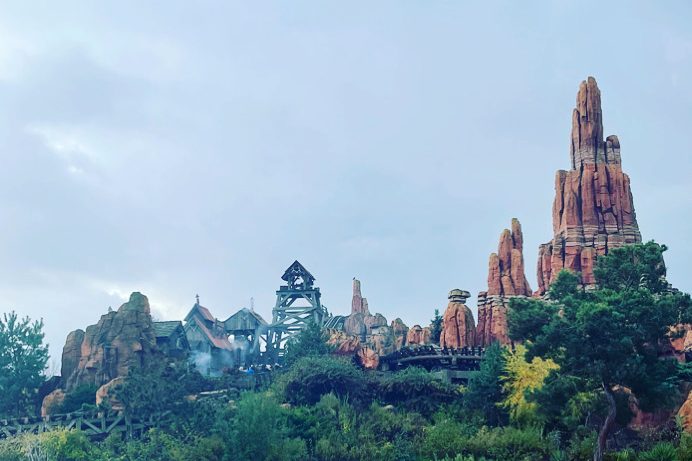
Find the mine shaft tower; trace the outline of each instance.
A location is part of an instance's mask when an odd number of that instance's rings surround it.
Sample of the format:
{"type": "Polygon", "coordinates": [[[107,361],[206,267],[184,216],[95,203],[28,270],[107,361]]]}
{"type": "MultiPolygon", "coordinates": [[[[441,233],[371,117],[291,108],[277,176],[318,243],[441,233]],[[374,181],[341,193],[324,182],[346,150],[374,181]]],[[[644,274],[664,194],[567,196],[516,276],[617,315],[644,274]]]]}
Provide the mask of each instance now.
{"type": "Polygon", "coordinates": [[[284,353],[286,341],[301,331],[312,321],[321,326],[326,316],[326,308],[320,303],[321,294],[319,288],[314,286],[315,277],[296,260],[285,272],[281,278],[288,284],[280,286],[276,293],[277,297],[273,312],[272,322],[268,329],[267,335],[266,356],[266,363],[280,363],[284,353]]]}

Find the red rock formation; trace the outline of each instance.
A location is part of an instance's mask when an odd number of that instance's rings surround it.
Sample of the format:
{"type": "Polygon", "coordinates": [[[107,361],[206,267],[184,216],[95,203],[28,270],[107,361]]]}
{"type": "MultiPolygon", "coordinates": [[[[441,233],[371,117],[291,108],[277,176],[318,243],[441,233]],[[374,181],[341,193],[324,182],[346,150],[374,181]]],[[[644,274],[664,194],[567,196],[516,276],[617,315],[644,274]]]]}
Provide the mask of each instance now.
{"type": "Polygon", "coordinates": [[[118,386],[123,384],[126,378],[122,377],[117,377],[97,389],[95,396],[96,405],[98,406],[105,405],[115,411],[122,411],[124,408],[123,404],[114,396],[112,390],[118,386]]]}
{"type": "Polygon", "coordinates": [[[346,318],[344,325],[344,331],[348,334],[360,337],[361,341],[365,341],[372,329],[382,326],[387,325],[387,320],[381,314],[371,315],[368,306],[367,299],[362,296],[361,289],[361,282],[354,277],[353,282],[352,307],[351,315],[346,318]]]}
{"type": "Polygon", "coordinates": [[[684,431],[688,433],[692,434],[692,392],[690,392],[686,400],[683,404],[679,410],[677,414],[681,421],[684,431]]]}
{"type": "Polygon", "coordinates": [[[511,224],[511,230],[505,229],[501,235],[497,253],[492,253],[489,259],[488,282],[488,292],[480,292],[478,296],[478,325],[476,331],[476,344],[480,346],[487,346],[496,341],[505,345],[510,343],[507,324],[507,311],[509,304],[509,298],[517,296],[531,296],[531,289],[525,276],[523,252],[523,235],[520,222],[514,217],[511,224]]]}
{"type": "Polygon", "coordinates": [[[431,331],[429,327],[422,327],[419,325],[415,325],[409,329],[407,336],[407,341],[406,341],[408,345],[424,345],[431,344],[431,331]]]}
{"type": "Polygon", "coordinates": [[[629,177],[622,172],[619,139],[613,135],[603,140],[602,116],[600,94],[595,79],[591,77],[582,82],[578,91],[576,107],[573,111],[571,144],[570,151],[572,167],[570,171],[557,171],[555,184],[556,194],[553,206],[553,240],[540,246],[537,271],[538,279],[538,294],[544,294],[562,268],[581,273],[582,281],[585,285],[594,285],[593,267],[596,256],[607,254],[609,249],[629,244],[642,242],[634,210],[629,177]]]}
{"type": "Polygon", "coordinates": [[[369,347],[365,346],[360,348],[356,354],[356,359],[360,364],[362,366],[367,369],[377,369],[379,362],[379,356],[376,351],[369,347]]]}
{"type": "Polygon", "coordinates": [[[334,354],[339,355],[351,355],[357,352],[360,348],[360,341],[358,337],[346,334],[345,332],[337,330],[330,330],[329,335],[328,344],[334,347],[334,354]]]}
{"type": "Polygon", "coordinates": [[[155,333],[153,327],[148,300],[144,295],[134,292],[128,302],[124,304],[116,311],[112,311],[102,316],[97,324],[87,327],[86,332],[76,331],[69,334],[63,351],[62,377],[67,393],[83,384],[100,386],[119,376],[126,376],[130,368],[146,366],[158,357],[155,333]],[[79,346],[79,354],[75,353],[79,346]]]}
{"type": "Polygon", "coordinates": [[[362,297],[361,290],[361,282],[355,278],[353,278],[353,285],[352,308],[351,314],[361,313],[367,315],[371,315],[368,308],[367,299],[362,297]]]}
{"type": "Polygon", "coordinates": [[[391,322],[391,330],[394,337],[394,346],[396,350],[400,349],[408,344],[408,337],[409,329],[403,322],[400,318],[397,318],[391,322]]]}
{"type": "Polygon", "coordinates": [[[440,347],[445,348],[456,348],[474,345],[475,329],[475,322],[471,310],[464,304],[466,300],[471,294],[467,291],[456,289],[450,291],[448,298],[449,302],[447,307],[443,316],[443,322],[440,340],[440,347]]]}
{"type": "Polygon", "coordinates": [[[59,413],[61,405],[63,404],[65,397],[65,392],[61,389],[56,389],[44,397],[41,407],[41,416],[44,417],[52,414],[59,413]]]}

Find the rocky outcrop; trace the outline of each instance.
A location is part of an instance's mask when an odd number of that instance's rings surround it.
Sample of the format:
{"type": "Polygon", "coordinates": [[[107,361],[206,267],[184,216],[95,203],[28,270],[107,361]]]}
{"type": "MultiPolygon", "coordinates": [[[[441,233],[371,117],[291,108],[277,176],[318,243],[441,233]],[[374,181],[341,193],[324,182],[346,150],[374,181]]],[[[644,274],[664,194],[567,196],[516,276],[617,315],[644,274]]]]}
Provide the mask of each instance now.
{"type": "Polygon", "coordinates": [[[356,354],[356,360],[363,368],[374,370],[379,366],[379,356],[377,352],[373,349],[369,347],[365,346],[360,348],[356,354]]]}
{"type": "Polygon", "coordinates": [[[346,334],[344,331],[334,330],[329,330],[329,337],[327,343],[334,348],[333,353],[337,355],[351,355],[357,352],[360,348],[360,341],[358,337],[346,334]]]}
{"type": "Polygon", "coordinates": [[[354,278],[353,283],[352,309],[351,313],[346,319],[344,323],[344,331],[349,335],[358,336],[364,343],[372,333],[373,329],[388,325],[387,319],[379,313],[372,315],[369,310],[367,299],[362,296],[361,291],[361,282],[354,278]]]}
{"type": "Polygon", "coordinates": [[[487,296],[530,296],[531,290],[525,275],[523,252],[523,235],[520,222],[514,217],[511,223],[511,229],[502,230],[497,253],[491,253],[489,260],[488,285],[487,296]]]}
{"type": "Polygon", "coordinates": [[[431,332],[430,327],[422,327],[419,325],[415,325],[410,328],[408,332],[406,341],[407,345],[426,345],[431,344],[432,335],[431,332]]]}
{"type": "Polygon", "coordinates": [[[63,348],[61,368],[61,375],[65,380],[74,374],[79,364],[82,355],[81,348],[84,341],[85,331],[79,329],[69,333],[67,337],[66,342],[63,348]]]}
{"type": "Polygon", "coordinates": [[[134,292],[128,302],[123,304],[117,311],[111,311],[101,317],[97,324],[87,327],[85,333],[78,330],[69,334],[63,351],[62,375],[66,393],[82,385],[91,385],[100,386],[115,378],[127,375],[129,369],[146,366],[157,358],[156,339],[148,299],[142,294],[134,292]]]}
{"type": "Polygon", "coordinates": [[[113,390],[118,386],[124,383],[124,377],[117,377],[98,388],[95,396],[96,406],[105,406],[114,411],[122,411],[124,408],[123,404],[115,397],[113,390]]]}
{"type": "Polygon", "coordinates": [[[686,400],[680,408],[677,415],[680,419],[683,428],[685,432],[692,434],[692,392],[690,392],[686,400]]]}
{"type": "Polygon", "coordinates": [[[572,166],[570,171],[557,171],[555,185],[556,194],[553,205],[553,240],[540,246],[537,269],[538,281],[537,295],[544,294],[561,269],[566,269],[580,273],[584,285],[589,286],[595,283],[593,272],[595,258],[599,255],[606,255],[610,249],[624,245],[642,242],[635,214],[629,178],[622,170],[619,139],[614,134],[603,140],[603,133],[600,91],[594,78],[590,77],[581,83],[577,96],[576,107],[573,111],[570,153],[572,166]]]}
{"type": "Polygon", "coordinates": [[[396,319],[392,321],[390,328],[393,336],[394,348],[397,350],[407,345],[408,341],[407,343],[409,329],[400,318],[396,318],[396,319]]]}
{"type": "Polygon", "coordinates": [[[368,306],[367,299],[362,296],[361,289],[361,282],[355,278],[353,278],[353,285],[352,308],[351,313],[355,314],[359,313],[368,315],[370,314],[368,306]]]}
{"type": "Polygon", "coordinates": [[[466,300],[471,294],[467,291],[454,289],[449,292],[449,302],[443,317],[443,322],[440,340],[440,347],[445,348],[456,348],[468,346],[473,346],[475,342],[475,322],[471,310],[464,304],[466,300]]]}
{"type": "Polygon", "coordinates": [[[478,325],[476,331],[476,344],[485,347],[496,341],[503,345],[509,344],[507,320],[507,311],[509,307],[509,300],[513,297],[531,295],[531,289],[525,276],[523,250],[523,235],[520,222],[514,217],[511,223],[511,229],[505,229],[502,233],[499,241],[497,253],[492,253],[489,258],[488,281],[488,290],[478,294],[478,325]]]}
{"type": "Polygon", "coordinates": [[[61,389],[56,389],[43,398],[41,409],[41,416],[43,417],[60,412],[60,409],[65,399],[65,392],[61,389]]]}

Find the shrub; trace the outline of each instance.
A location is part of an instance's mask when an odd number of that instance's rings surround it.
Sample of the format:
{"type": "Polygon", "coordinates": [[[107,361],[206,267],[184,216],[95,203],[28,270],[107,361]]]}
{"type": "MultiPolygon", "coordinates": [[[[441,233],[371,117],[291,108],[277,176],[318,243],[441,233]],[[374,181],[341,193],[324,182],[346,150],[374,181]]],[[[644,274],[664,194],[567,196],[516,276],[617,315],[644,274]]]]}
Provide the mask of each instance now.
{"type": "Polygon", "coordinates": [[[450,403],[460,398],[461,394],[458,387],[444,381],[434,374],[419,368],[408,368],[399,372],[380,375],[376,382],[376,395],[384,403],[400,406],[407,410],[419,412],[425,415],[430,415],[439,409],[442,405],[450,403]]]}
{"type": "Polygon", "coordinates": [[[308,356],[298,359],[295,364],[278,379],[274,388],[283,401],[298,405],[309,404],[314,404],[319,401],[322,396],[333,392],[338,398],[347,398],[353,402],[361,402],[365,400],[367,387],[363,372],[345,359],[325,356],[321,357],[308,356]]]}
{"type": "Polygon", "coordinates": [[[95,395],[97,391],[97,386],[85,384],[78,387],[72,391],[66,394],[63,402],[56,411],[58,413],[68,413],[80,410],[85,405],[95,405],[96,399],[95,395]]]}
{"type": "Polygon", "coordinates": [[[668,442],[662,442],[657,444],[649,450],[644,452],[640,453],[639,457],[639,461],[678,461],[675,447],[672,443],[668,442]]]}

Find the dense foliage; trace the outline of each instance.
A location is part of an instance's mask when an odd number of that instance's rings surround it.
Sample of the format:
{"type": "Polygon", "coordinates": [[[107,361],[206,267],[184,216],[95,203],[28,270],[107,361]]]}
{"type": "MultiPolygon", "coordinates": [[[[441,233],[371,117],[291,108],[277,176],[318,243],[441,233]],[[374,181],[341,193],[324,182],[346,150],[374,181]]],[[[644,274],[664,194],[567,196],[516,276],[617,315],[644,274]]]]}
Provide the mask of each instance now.
{"type": "Polygon", "coordinates": [[[661,347],[671,340],[671,326],[692,321],[690,296],[668,288],[662,254],[665,248],[653,242],[612,249],[607,257],[598,258],[594,272],[598,284],[595,290],[587,290],[579,286],[579,277],[564,270],[550,288],[550,302],[533,299],[513,299],[509,320],[511,337],[529,342],[527,358],[540,357],[551,359],[560,367],[549,374],[545,385],[534,397],[547,416],[566,421],[580,403],[601,414],[603,419],[594,454],[595,461],[602,459],[606,442],[617,417],[616,390],[627,388],[636,396],[643,411],[668,406],[678,395],[678,385],[688,374],[688,370],[674,359],[661,357],[661,347]],[[599,412],[598,403],[606,410],[599,412]]]}

